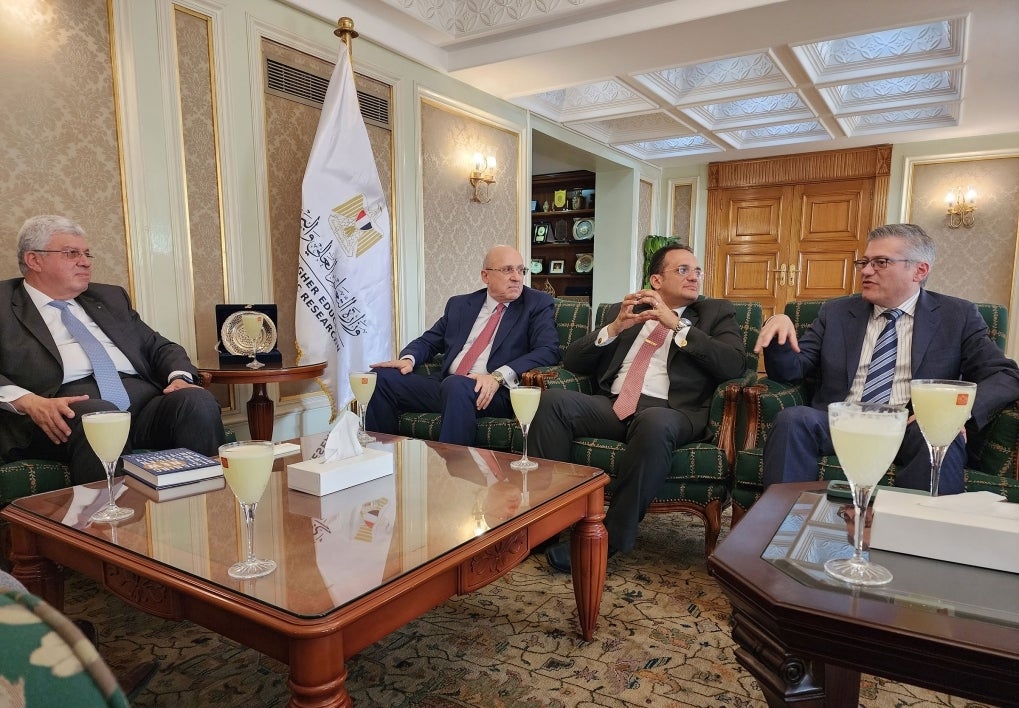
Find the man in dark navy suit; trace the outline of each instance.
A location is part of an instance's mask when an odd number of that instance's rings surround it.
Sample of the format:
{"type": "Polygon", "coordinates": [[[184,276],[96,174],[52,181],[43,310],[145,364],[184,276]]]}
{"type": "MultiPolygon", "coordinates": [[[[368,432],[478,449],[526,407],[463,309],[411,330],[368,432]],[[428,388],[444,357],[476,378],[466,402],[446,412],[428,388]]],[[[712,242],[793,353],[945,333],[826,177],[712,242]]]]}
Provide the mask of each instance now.
{"type": "Polygon", "coordinates": [[[127,294],[121,287],[91,283],[92,257],[84,230],[66,217],[47,215],[28,218],[18,235],[18,263],[24,277],[0,282],[0,456],[5,461],[36,458],[68,462],[74,484],[105,479],[105,470],[87,442],[79,419],[84,413],[117,409],[118,405],[101,397],[91,357],[65,324],[64,316],[73,316],[95,345],[106,352],[113,381],[120,377],[133,422],[127,447],[159,449],[185,447],[213,456],[225,438],[218,403],[210,393],[196,384],[198,373],[184,349],[149,328],[132,308],[127,294]]]}
{"type": "MultiPolygon", "coordinates": [[[[789,407],[779,413],[763,450],[764,484],[818,480],[818,458],[834,454],[828,423],[827,404],[845,399],[870,400],[864,393],[874,352],[883,328],[894,327],[897,334],[891,379],[877,402],[906,406],[910,401],[910,379],[960,379],[978,384],[968,429],[973,432],[985,426],[1002,408],[1019,398],[1019,370],[988,337],[986,324],[974,304],[962,299],[932,292],[922,287],[935,260],[934,243],[921,227],[911,224],[890,224],[871,230],[864,257],[854,262],[861,277],[860,294],[831,300],[823,304],[812,326],[798,340],[790,317],[776,313],[763,325],[755,350],[763,353],[768,377],[790,384],[809,377],[818,381],[810,405],[789,407]]],[[[928,448],[916,422],[911,417],[896,459],[895,486],[929,490],[931,466],[928,448]]],[[[965,435],[960,433],[947,452],[941,469],[939,491],[947,494],[963,492],[963,468],[966,460],[965,435]]]]}
{"type": "Polygon", "coordinates": [[[559,360],[558,337],[554,319],[554,301],[548,294],[524,286],[526,270],[520,253],[510,246],[495,246],[486,253],[480,277],[487,287],[469,294],[454,296],[447,303],[443,316],[427,331],[404,348],[397,359],[371,365],[378,375],[376,389],[366,411],[366,426],[369,430],[397,434],[399,414],[406,412],[433,412],[442,414],[439,441],[463,445],[473,445],[478,416],[513,418],[508,390],[518,385],[520,375],[534,367],[555,365],[559,360]],[[439,353],[443,353],[443,367],[437,376],[409,375],[417,364],[427,362],[439,353]]]}

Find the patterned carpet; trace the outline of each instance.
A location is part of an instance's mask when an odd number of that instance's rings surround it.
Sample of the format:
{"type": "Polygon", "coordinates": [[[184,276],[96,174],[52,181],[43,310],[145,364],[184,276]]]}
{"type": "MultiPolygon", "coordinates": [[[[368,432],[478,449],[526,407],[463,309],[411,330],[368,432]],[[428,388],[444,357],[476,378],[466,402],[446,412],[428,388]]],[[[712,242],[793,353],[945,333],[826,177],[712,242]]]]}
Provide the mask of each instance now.
{"type": "MultiPolygon", "coordinates": [[[[350,663],[348,687],[356,706],[492,707],[517,706],[530,708],[659,706],[664,705],[754,707],[765,705],[754,680],[736,662],[728,626],[728,605],[704,567],[702,526],[688,516],[673,514],[646,518],[635,553],[611,558],[596,640],[587,644],[579,638],[571,583],[567,576],[549,573],[543,557],[533,556],[501,580],[473,594],[451,600],[361,653],[350,663]]],[[[117,600],[80,575],[72,574],[67,583],[66,614],[92,620],[100,629],[100,651],[116,674],[149,657],[159,661],[160,671],[134,701],[135,706],[285,706],[288,696],[285,666],[190,623],[164,621],[148,617],[117,600]]],[[[865,675],[861,689],[861,705],[886,707],[945,706],[973,708],[978,704],[865,675]]]]}

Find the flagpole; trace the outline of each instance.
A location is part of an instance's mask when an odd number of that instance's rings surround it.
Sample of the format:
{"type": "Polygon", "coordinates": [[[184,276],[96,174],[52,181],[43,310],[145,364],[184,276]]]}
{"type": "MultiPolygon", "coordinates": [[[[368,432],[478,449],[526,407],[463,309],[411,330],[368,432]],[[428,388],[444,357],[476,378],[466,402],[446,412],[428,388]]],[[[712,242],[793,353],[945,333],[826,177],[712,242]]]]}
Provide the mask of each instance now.
{"type": "Polygon", "coordinates": [[[352,40],[358,37],[359,33],[354,30],[354,23],[351,17],[341,17],[337,23],[337,28],[333,33],[346,45],[352,66],[353,64],[352,40]]]}

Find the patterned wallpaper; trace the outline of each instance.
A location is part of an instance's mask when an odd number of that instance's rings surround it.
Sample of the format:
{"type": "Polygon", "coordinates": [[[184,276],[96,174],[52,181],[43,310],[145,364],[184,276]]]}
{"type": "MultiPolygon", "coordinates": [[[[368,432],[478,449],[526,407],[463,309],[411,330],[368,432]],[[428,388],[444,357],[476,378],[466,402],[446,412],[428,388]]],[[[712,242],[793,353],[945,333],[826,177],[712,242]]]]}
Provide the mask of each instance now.
{"type": "Polygon", "coordinates": [[[517,187],[519,136],[474,119],[466,114],[423,100],[421,110],[423,215],[425,292],[425,321],[427,327],[440,317],[447,300],[452,295],[473,291],[482,287],[480,275],[484,254],[492,246],[500,244],[517,246],[517,207],[519,197],[517,187]],[[468,179],[471,158],[475,152],[496,156],[497,166],[491,201],[483,204],[470,201],[472,191],[468,179]]]}
{"type": "MultiPolygon", "coordinates": [[[[275,95],[265,93],[265,125],[268,184],[273,296],[278,308],[278,347],[285,357],[295,357],[295,333],[293,320],[296,302],[298,244],[300,235],[301,189],[306,164],[320,116],[320,109],[275,95]]],[[[368,132],[381,182],[392,212],[392,189],[393,163],[391,131],[368,124],[368,132]]],[[[328,78],[334,65],[264,39],[263,52],[268,56],[305,71],[328,78]]],[[[390,88],[386,85],[355,73],[355,82],[359,90],[390,99],[390,88]]],[[[319,389],[312,380],[280,384],[280,398],[308,393],[317,393],[319,389]]],[[[379,276],[392,278],[391,272],[379,276]]]]}
{"type": "Polygon", "coordinates": [[[975,302],[990,302],[1009,305],[1016,268],[1017,230],[1019,226],[1019,155],[1010,157],[913,164],[908,219],[923,227],[935,241],[937,252],[936,260],[927,284],[930,290],[965,298],[975,302]],[[957,187],[965,188],[973,186],[977,195],[975,225],[971,228],[950,229],[947,224],[945,198],[947,192],[957,187]]]}
{"type": "Polygon", "coordinates": [[[670,230],[669,235],[677,238],[683,243],[687,245],[691,244],[692,218],[692,208],[693,184],[673,184],[672,188],[673,192],[670,230]]]}
{"type": "Polygon", "coordinates": [[[91,248],[97,255],[94,265],[94,281],[129,286],[126,231],[113,94],[113,84],[106,0],[41,0],[26,7],[23,3],[0,3],[0,65],[4,68],[0,85],[0,132],[3,142],[0,182],[3,208],[0,212],[0,231],[9,251],[0,261],[0,279],[19,276],[14,246],[16,235],[25,219],[34,215],[52,213],[65,215],[81,224],[87,232],[91,248]]]}
{"type": "Polygon", "coordinates": [[[652,183],[644,180],[640,180],[639,185],[638,210],[638,232],[639,242],[643,243],[645,237],[652,234],[652,223],[653,201],[654,188],[652,183]]]}
{"type": "MultiPolygon", "coordinates": [[[[216,361],[218,336],[215,309],[216,304],[225,302],[225,292],[220,201],[219,160],[213,98],[211,48],[209,44],[209,19],[177,8],[174,12],[177,55],[176,59],[180,88],[179,94],[182,130],[194,305],[197,351],[199,362],[216,361]]],[[[224,407],[232,407],[231,394],[233,386],[218,384],[211,389],[224,407]]]]}

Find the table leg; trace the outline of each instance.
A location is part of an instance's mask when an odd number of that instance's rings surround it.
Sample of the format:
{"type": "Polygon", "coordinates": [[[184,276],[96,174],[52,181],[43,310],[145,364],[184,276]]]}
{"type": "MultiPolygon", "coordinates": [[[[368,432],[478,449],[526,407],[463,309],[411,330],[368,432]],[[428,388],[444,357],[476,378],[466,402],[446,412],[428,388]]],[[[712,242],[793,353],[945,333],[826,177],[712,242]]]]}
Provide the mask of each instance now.
{"type": "Polygon", "coordinates": [[[608,536],[602,521],[604,517],[604,503],[603,490],[599,489],[588,498],[588,514],[574,526],[571,536],[571,556],[572,576],[582,635],[586,641],[592,640],[600,608],[607,568],[608,536]]]}
{"type": "Polygon", "coordinates": [[[62,611],[64,602],[64,587],[63,578],[56,565],[38,553],[34,535],[16,525],[11,527],[12,546],[10,557],[12,564],[11,574],[33,594],[40,597],[57,609],[62,611]]]}
{"type": "Polygon", "coordinates": [[[346,689],[347,672],[343,658],[343,647],[342,634],[338,631],[329,635],[308,639],[291,639],[289,661],[291,698],[288,705],[292,708],[317,708],[352,707],[353,703],[346,689]]]}
{"type": "Polygon", "coordinates": [[[737,645],[735,653],[737,660],[757,681],[769,706],[776,708],[794,705],[798,708],[855,708],[859,703],[860,671],[829,664],[813,657],[791,652],[779,637],[762,624],[756,622],[750,614],[736,607],[734,602],[731,618],[732,636],[737,645]]]}
{"type": "Polygon", "coordinates": [[[272,440],[274,420],[274,404],[267,394],[267,385],[263,383],[254,383],[251,397],[247,403],[248,422],[250,435],[253,440],[272,440]]]}

